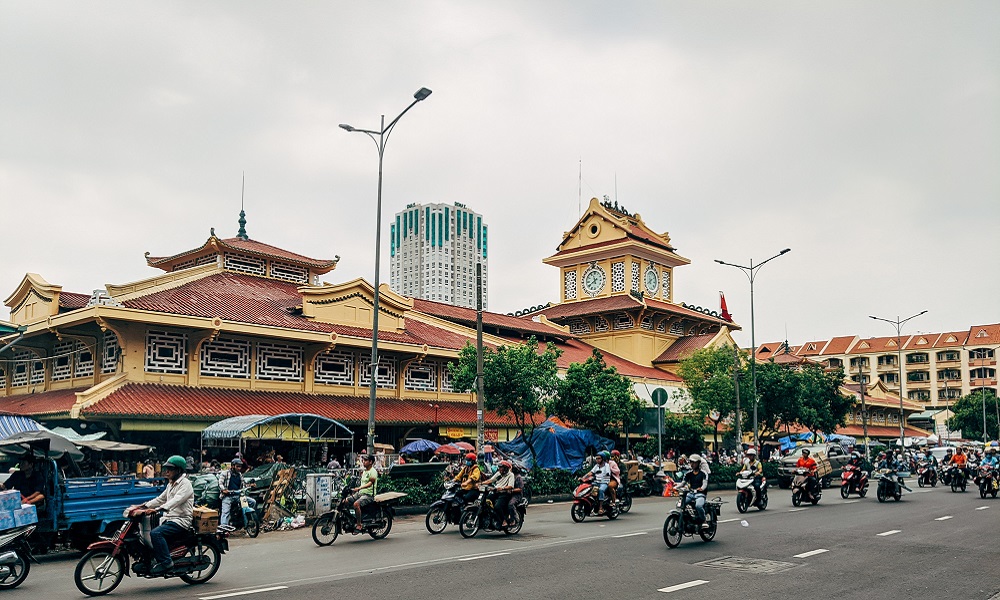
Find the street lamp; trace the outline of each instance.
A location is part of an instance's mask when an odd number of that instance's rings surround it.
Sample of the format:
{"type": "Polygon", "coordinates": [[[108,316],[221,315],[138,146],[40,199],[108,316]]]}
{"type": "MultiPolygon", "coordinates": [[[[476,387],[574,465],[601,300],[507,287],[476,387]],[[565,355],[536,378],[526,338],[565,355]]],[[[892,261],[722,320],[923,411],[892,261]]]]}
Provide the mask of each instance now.
{"type": "Polygon", "coordinates": [[[366,134],[375,142],[379,156],[376,221],[376,238],[375,257],[371,363],[370,368],[370,395],[367,437],[367,450],[370,455],[374,455],[376,399],[378,360],[378,324],[380,305],[380,263],[383,163],[384,152],[389,135],[400,118],[419,102],[427,98],[433,91],[422,87],[413,96],[414,100],[386,126],[384,113],[380,121],[380,130],[359,129],[345,123],[338,126],[348,132],[357,132],[366,134]]]}
{"type": "MultiPolygon", "coordinates": [[[[758,402],[755,365],[756,361],[754,298],[754,283],[757,272],[763,265],[772,260],[789,252],[790,247],[782,250],[777,254],[755,265],[751,258],[749,266],[744,266],[716,259],[715,262],[740,269],[748,278],[750,283],[751,325],[751,341],[752,347],[751,360],[753,407],[754,447],[759,448],[758,413],[758,402]]],[[[741,415],[738,410],[737,419],[741,420],[741,415]]]]}
{"type": "Polygon", "coordinates": [[[902,358],[901,335],[901,326],[910,320],[929,312],[925,310],[901,320],[897,316],[896,321],[869,315],[872,319],[885,322],[891,324],[896,328],[897,332],[896,343],[897,341],[897,355],[899,375],[900,421],[900,449],[903,450],[905,446],[903,399],[903,371],[902,358]]]}

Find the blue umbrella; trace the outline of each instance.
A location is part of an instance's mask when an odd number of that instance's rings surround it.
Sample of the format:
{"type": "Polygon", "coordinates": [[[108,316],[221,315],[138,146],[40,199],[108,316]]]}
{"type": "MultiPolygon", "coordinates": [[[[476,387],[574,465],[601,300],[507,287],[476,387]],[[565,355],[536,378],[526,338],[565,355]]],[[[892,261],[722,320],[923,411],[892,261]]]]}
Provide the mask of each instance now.
{"type": "Polygon", "coordinates": [[[424,452],[437,450],[440,446],[438,443],[424,439],[418,439],[401,448],[399,452],[402,454],[414,454],[424,452]]]}

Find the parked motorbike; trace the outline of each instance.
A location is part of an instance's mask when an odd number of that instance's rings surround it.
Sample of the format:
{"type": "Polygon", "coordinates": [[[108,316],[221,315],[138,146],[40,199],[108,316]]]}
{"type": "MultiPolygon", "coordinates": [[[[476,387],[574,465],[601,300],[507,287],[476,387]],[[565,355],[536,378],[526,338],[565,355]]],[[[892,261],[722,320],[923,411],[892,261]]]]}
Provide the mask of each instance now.
{"type": "Polygon", "coordinates": [[[342,532],[357,535],[366,533],[374,539],[384,539],[391,530],[395,513],[394,506],[407,494],[392,492],[375,495],[374,501],[362,509],[362,530],[355,529],[356,517],[353,505],[347,502],[352,490],[358,483],[358,477],[349,477],[342,487],[340,500],[335,508],[319,516],[314,523],[312,530],[312,538],[318,546],[330,546],[342,532]]]}
{"type": "Polygon", "coordinates": [[[959,467],[955,465],[950,465],[946,471],[952,492],[965,492],[967,487],[967,474],[964,468],[959,467]]]}
{"type": "Polygon", "coordinates": [[[993,466],[984,465],[979,467],[975,481],[979,488],[980,496],[985,499],[988,494],[995,498],[1000,490],[1000,481],[998,481],[996,470],[993,466]]]}
{"type": "Polygon", "coordinates": [[[35,525],[26,525],[12,529],[0,534],[0,589],[12,589],[17,587],[27,578],[30,568],[30,561],[36,561],[33,556],[27,538],[35,531],[35,525]]]}
{"type": "Polygon", "coordinates": [[[155,563],[153,549],[149,534],[158,523],[158,517],[141,508],[131,507],[123,514],[126,519],[111,538],[90,544],[74,570],[74,580],[78,589],[89,596],[106,595],[118,587],[124,576],[133,574],[143,578],[178,577],[186,583],[193,585],[207,582],[216,574],[221,564],[222,556],[229,548],[226,532],[200,533],[192,532],[173,542],[170,553],[174,565],[168,572],[154,575],[150,572],[155,563]]]}
{"type": "Polygon", "coordinates": [[[230,514],[230,523],[228,527],[224,527],[220,526],[220,530],[224,529],[228,532],[237,531],[243,529],[250,538],[256,538],[260,532],[261,519],[256,510],[256,501],[248,496],[248,488],[243,488],[239,491],[240,497],[239,510],[232,510],[230,514]]]}
{"type": "Polygon", "coordinates": [[[810,474],[810,470],[803,467],[795,468],[794,476],[791,487],[792,491],[792,504],[796,507],[800,506],[802,502],[806,501],[816,505],[822,497],[822,492],[820,484],[816,477],[810,474]]]}
{"type": "Polygon", "coordinates": [[[896,501],[901,500],[901,493],[904,488],[906,491],[913,492],[904,483],[903,477],[899,475],[896,471],[889,469],[881,469],[877,471],[878,475],[878,482],[876,495],[879,502],[885,502],[888,498],[892,498],[896,501]]]}
{"type": "Polygon", "coordinates": [[[917,481],[919,487],[924,487],[928,485],[935,488],[938,480],[938,475],[935,469],[931,465],[929,461],[922,460],[917,463],[917,481]]]}
{"type": "Polygon", "coordinates": [[[460,533],[465,538],[472,538],[480,531],[500,531],[507,535],[517,534],[522,528],[527,506],[527,500],[523,498],[516,504],[514,513],[515,523],[504,526],[500,525],[504,518],[497,514],[495,505],[496,495],[494,485],[480,486],[481,493],[479,497],[463,509],[459,524],[460,533]]]}
{"type": "Polygon", "coordinates": [[[766,509],[768,501],[767,486],[767,481],[765,477],[761,477],[760,490],[759,495],[753,486],[754,478],[752,471],[748,470],[744,470],[739,473],[736,483],[737,494],[736,501],[736,507],[740,513],[746,513],[750,507],[755,507],[762,511],[766,509]]]}
{"type": "MultiPolygon", "coordinates": [[[[571,517],[574,522],[579,523],[589,516],[593,516],[598,514],[599,500],[599,491],[598,486],[591,481],[584,481],[574,490],[573,494],[574,498],[571,507],[571,517]]],[[[600,516],[605,516],[610,520],[616,519],[619,514],[619,508],[616,503],[612,503],[607,500],[609,494],[606,491],[604,511],[600,516]]]]}
{"type": "Polygon", "coordinates": [[[667,516],[663,528],[663,537],[667,546],[671,548],[677,547],[685,536],[689,537],[698,534],[706,543],[714,539],[717,530],[718,519],[723,501],[718,497],[706,502],[704,508],[707,528],[702,528],[698,521],[697,512],[694,506],[695,494],[688,486],[682,486],[677,489],[679,497],[676,505],[667,516]]]}
{"type": "Polygon", "coordinates": [[[460,484],[453,481],[447,481],[444,485],[445,490],[441,498],[431,505],[425,518],[425,528],[432,534],[437,534],[443,532],[448,524],[459,525],[465,503],[459,495],[460,484]]]}
{"type": "Polygon", "coordinates": [[[862,499],[866,496],[869,486],[869,474],[856,465],[849,464],[844,467],[842,475],[842,483],[840,487],[840,493],[842,498],[846,499],[853,493],[857,493],[862,499]]]}

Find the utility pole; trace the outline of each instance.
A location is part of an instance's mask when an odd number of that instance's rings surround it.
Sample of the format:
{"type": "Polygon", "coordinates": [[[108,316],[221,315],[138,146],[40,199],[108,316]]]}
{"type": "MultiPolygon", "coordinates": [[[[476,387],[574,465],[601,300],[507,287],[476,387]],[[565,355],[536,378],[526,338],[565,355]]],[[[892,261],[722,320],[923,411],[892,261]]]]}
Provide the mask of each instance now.
{"type": "Polygon", "coordinates": [[[865,397],[865,385],[863,379],[863,368],[859,359],[859,386],[862,409],[862,414],[861,412],[865,450],[865,460],[871,462],[869,439],[867,424],[867,411],[865,397]]]}
{"type": "Polygon", "coordinates": [[[733,376],[735,392],[736,414],[736,433],[737,441],[740,452],[743,451],[742,445],[743,441],[742,428],[742,416],[740,395],[739,380],[740,370],[739,349],[738,345],[734,344],[734,361],[733,376]]]}
{"type": "Polygon", "coordinates": [[[477,399],[477,451],[481,452],[484,445],[484,374],[483,339],[482,266],[481,262],[477,260],[476,269],[477,307],[476,327],[477,335],[477,375],[476,379],[477,399]]]}

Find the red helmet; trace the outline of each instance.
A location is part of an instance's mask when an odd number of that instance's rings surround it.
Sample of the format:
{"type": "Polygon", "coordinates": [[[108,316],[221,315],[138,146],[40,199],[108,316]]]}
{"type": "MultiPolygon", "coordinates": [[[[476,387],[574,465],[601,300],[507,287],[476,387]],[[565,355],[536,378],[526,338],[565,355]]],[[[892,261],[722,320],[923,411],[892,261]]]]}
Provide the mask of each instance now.
{"type": "Polygon", "coordinates": [[[620,451],[619,451],[616,449],[611,451],[611,456],[614,457],[620,457],[621,455],[620,451]]]}
{"type": "Polygon", "coordinates": [[[512,467],[512,463],[506,460],[503,460],[499,462],[499,467],[504,467],[508,468],[508,469],[512,467]]]}
{"type": "Polygon", "coordinates": [[[465,455],[465,459],[474,461],[477,459],[477,455],[472,452],[470,452],[465,455]]]}

